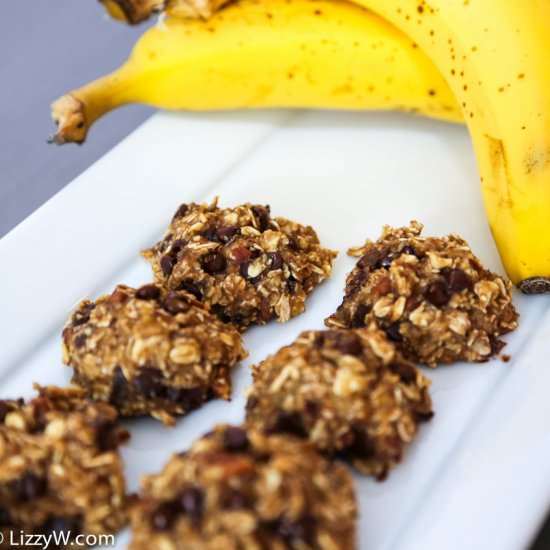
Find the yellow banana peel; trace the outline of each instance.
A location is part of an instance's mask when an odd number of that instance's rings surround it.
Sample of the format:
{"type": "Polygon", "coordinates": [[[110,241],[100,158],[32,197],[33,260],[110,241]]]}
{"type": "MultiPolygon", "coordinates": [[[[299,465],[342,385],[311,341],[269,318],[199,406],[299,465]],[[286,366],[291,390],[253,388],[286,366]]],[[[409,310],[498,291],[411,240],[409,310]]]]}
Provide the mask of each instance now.
{"type": "Polygon", "coordinates": [[[462,108],[475,148],[489,223],[505,268],[513,282],[525,293],[550,292],[550,31],[550,1],[540,0],[353,0],[358,4],[374,11],[402,30],[429,55],[449,84],[462,108]]]}
{"type": "Polygon", "coordinates": [[[347,2],[334,0],[249,0],[229,5],[207,21],[172,18],[146,31],[137,43],[128,61],[116,71],[57,100],[51,109],[59,128],[53,139],[58,142],[83,142],[91,124],[109,111],[127,103],[142,103],[166,109],[206,110],[269,107],[311,107],[341,109],[398,109],[456,122],[461,121],[460,109],[443,79],[429,60],[414,43],[392,26],[371,12],[347,2]]]}

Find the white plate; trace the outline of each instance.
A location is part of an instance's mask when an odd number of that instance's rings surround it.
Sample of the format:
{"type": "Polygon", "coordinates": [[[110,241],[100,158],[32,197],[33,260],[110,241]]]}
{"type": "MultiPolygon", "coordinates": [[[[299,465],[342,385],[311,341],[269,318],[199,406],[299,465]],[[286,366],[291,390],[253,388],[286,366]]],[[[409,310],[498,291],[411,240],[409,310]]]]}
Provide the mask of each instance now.
{"type": "MultiPolygon", "coordinates": [[[[461,233],[490,268],[503,272],[483,214],[474,157],[464,128],[393,114],[279,112],[207,115],[156,115],[0,241],[0,321],[2,396],[32,395],[31,382],[67,384],[71,371],[60,362],[60,332],[65,318],[79,299],[111,290],[116,283],[136,285],[150,281],[150,270],[137,252],[157,240],[180,202],[211,200],[217,194],[224,206],[246,201],[270,203],[273,213],[315,226],[324,245],[340,250],[333,277],[310,297],[306,313],[286,324],[255,328],[244,336],[251,357],[236,371],[233,402],[212,402],[182,420],[172,430],[151,419],[128,422],[133,438],[123,450],[130,489],[136,489],[140,474],[158,471],[172,451],[180,450],[218,421],[239,422],[243,417],[244,391],[250,382],[248,366],[292,340],[302,329],[322,327],[324,318],[340,303],[345,276],[354,263],[344,254],[347,247],[379,235],[382,224],[406,224],[415,217],[426,224],[425,234],[461,233]]],[[[550,503],[550,395],[550,298],[516,296],[515,302],[522,315],[519,331],[509,337],[506,352],[513,356],[511,363],[459,364],[426,373],[432,378],[436,418],[423,428],[400,465],[383,484],[357,477],[357,490],[361,505],[360,548],[371,550],[516,550],[527,545],[550,503]]],[[[117,548],[125,548],[129,533],[119,536],[117,548]]]]}

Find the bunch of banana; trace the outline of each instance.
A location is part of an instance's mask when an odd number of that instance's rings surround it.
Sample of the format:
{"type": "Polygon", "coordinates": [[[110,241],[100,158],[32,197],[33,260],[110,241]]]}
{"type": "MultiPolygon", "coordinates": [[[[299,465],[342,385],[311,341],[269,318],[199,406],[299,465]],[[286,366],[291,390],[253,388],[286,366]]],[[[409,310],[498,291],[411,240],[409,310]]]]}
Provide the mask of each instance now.
{"type": "Polygon", "coordinates": [[[120,71],[58,100],[54,105],[54,115],[59,121],[58,141],[82,141],[90,124],[105,112],[125,102],[138,101],[169,108],[207,109],[252,106],[321,106],[333,108],[398,108],[450,120],[465,119],[474,143],[489,222],[508,275],[526,293],[550,292],[550,34],[550,0],[353,0],[359,9],[339,0],[262,0],[243,0],[209,16],[227,0],[102,0],[113,16],[134,23],[147,18],[154,12],[165,10],[169,17],[165,27],[146,32],[129,61],[120,71]]]}
{"type": "Polygon", "coordinates": [[[243,0],[215,13],[209,21],[171,18],[145,32],[136,45],[130,59],[116,71],[61,98],[53,104],[53,116],[59,126],[54,139],[59,143],[70,141],[83,142],[92,123],[107,112],[126,103],[143,103],[167,109],[207,110],[252,107],[317,107],[351,109],[401,109],[453,121],[461,121],[461,111],[448,87],[431,62],[408,38],[382,19],[365,9],[340,0],[243,0]]]}

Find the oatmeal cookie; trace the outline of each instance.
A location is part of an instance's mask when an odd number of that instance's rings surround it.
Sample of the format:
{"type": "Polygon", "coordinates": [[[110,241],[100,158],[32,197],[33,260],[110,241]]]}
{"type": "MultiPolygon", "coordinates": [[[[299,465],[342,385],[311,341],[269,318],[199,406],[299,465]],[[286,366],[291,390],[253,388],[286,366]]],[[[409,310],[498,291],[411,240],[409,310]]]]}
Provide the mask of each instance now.
{"type": "Polygon", "coordinates": [[[512,303],[511,283],[485,268],[463,239],[454,234],[440,238],[420,236],[423,226],[414,220],[408,228],[395,229],[386,226],[377,242],[368,241],[361,247],[349,249],[349,255],[361,257],[352,272],[348,275],[343,302],[335,313],[326,320],[327,326],[335,328],[358,328],[375,321],[398,346],[409,359],[431,366],[462,360],[481,362],[500,352],[505,343],[498,337],[517,328],[519,316],[512,303]]]}
{"type": "Polygon", "coordinates": [[[63,332],[64,362],[74,369],[73,382],[85,388],[91,399],[112,403],[123,416],[150,415],[172,425],[175,415],[182,415],[198,407],[207,400],[216,397],[228,400],[231,394],[231,368],[247,355],[240,335],[234,327],[223,323],[215,316],[209,313],[188,293],[168,291],[152,283],[137,289],[119,285],[112,294],[102,296],[95,302],[84,300],[69,319],[63,332]]]}
{"type": "Polygon", "coordinates": [[[128,436],[127,432],[116,426],[117,413],[111,406],[86,400],[83,390],[77,388],[37,387],[39,395],[27,403],[22,400],[0,400],[0,529],[5,541],[10,541],[10,530],[18,541],[21,530],[27,534],[49,534],[55,531],[63,531],[64,535],[73,537],[79,534],[102,534],[115,533],[127,523],[127,500],[123,467],[117,448],[128,436]]]}
{"type": "Polygon", "coordinates": [[[225,322],[230,322],[242,330],[253,324],[264,324],[275,317],[281,323],[303,312],[306,297],[330,275],[335,252],[322,248],[314,230],[283,218],[271,218],[269,206],[245,204],[232,208],[218,208],[216,199],[212,204],[184,204],[179,207],[163,239],[142,254],[152,265],[156,281],[174,290],[186,290],[207,306],[225,322]]]}
{"type": "Polygon", "coordinates": [[[290,436],[280,435],[269,436],[233,426],[217,426],[211,433],[196,441],[188,452],[172,456],[160,474],[144,477],[139,501],[131,513],[133,535],[129,550],[148,550],[152,548],[176,550],[287,550],[355,550],[356,542],[357,505],[351,476],[342,466],[330,462],[318,454],[308,444],[290,436]]]}
{"type": "Polygon", "coordinates": [[[405,447],[414,437],[421,421],[429,419],[433,415],[428,390],[430,383],[414,365],[404,359],[380,329],[373,326],[359,330],[332,330],[303,332],[294,343],[283,348],[253,368],[253,385],[249,390],[246,411],[246,422],[249,427],[268,433],[286,432],[308,439],[322,452],[328,455],[337,455],[348,460],[362,473],[384,479],[391,468],[400,461],[405,447]]]}

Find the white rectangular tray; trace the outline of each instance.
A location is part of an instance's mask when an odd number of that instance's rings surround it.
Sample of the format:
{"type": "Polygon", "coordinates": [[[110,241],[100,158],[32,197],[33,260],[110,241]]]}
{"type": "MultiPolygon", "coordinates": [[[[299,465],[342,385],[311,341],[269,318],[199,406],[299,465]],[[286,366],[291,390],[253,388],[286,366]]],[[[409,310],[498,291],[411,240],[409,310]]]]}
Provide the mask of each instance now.
{"type": "MultiPolygon", "coordinates": [[[[149,268],[137,253],[158,239],[180,202],[207,201],[219,194],[222,206],[247,201],[271,204],[272,212],[315,227],[324,245],[341,251],[332,278],[312,295],[305,314],[284,325],[275,324],[250,330],[244,337],[251,356],[235,373],[233,402],[211,402],[170,429],[151,419],[128,422],[133,438],[123,450],[130,489],[136,490],[140,474],[158,471],[172,451],[181,450],[218,421],[238,422],[243,419],[244,392],[250,382],[248,366],[293,340],[300,330],[323,326],[323,320],[340,303],[345,276],[354,264],[344,250],[379,235],[382,224],[407,224],[413,217],[426,224],[425,234],[461,233],[489,268],[502,272],[483,212],[474,157],[464,128],[393,114],[381,114],[277,111],[266,113],[199,115],[157,114],[0,241],[0,396],[32,396],[31,382],[67,384],[71,371],[60,363],[60,330],[72,307],[84,296],[94,297],[120,283],[138,285],[151,279],[149,268]]],[[[383,484],[356,476],[361,509],[360,548],[370,550],[515,550],[526,547],[550,504],[550,363],[550,297],[527,297],[517,294],[514,300],[522,315],[519,330],[509,337],[506,352],[513,356],[511,363],[459,364],[426,372],[433,380],[435,419],[423,428],[400,465],[383,484]]],[[[117,548],[126,547],[128,532],[119,536],[117,548]]]]}

